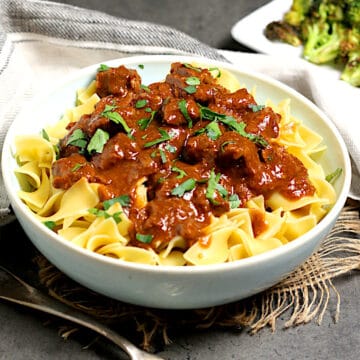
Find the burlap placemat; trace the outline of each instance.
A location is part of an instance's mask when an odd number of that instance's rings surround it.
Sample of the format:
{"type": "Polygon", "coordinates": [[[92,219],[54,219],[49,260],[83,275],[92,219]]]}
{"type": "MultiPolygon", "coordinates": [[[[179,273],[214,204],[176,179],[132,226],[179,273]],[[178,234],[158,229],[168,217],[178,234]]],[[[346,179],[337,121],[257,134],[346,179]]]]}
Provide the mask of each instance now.
{"type": "MultiPolygon", "coordinates": [[[[34,260],[39,269],[38,275],[40,283],[46,288],[51,296],[75,308],[88,314],[120,331],[126,328],[126,333],[143,348],[149,351],[155,347],[168,344],[171,340],[173,332],[188,328],[201,330],[213,327],[220,327],[236,329],[241,328],[253,334],[268,326],[275,332],[277,321],[281,316],[285,321],[285,328],[291,327],[315,321],[320,325],[325,312],[331,304],[334,308],[330,309],[333,316],[333,321],[337,322],[340,314],[341,296],[333,283],[334,279],[345,274],[355,276],[359,274],[356,270],[360,270],[360,224],[359,217],[360,203],[348,200],[333,229],[323,241],[320,248],[302,265],[273,287],[261,293],[240,301],[215,307],[191,310],[167,310],[146,308],[117,301],[96,293],[74,282],[49,263],[43,256],[38,255],[34,260]]],[[[62,328],[62,336],[66,337],[79,329],[73,326],[62,328]]]]}

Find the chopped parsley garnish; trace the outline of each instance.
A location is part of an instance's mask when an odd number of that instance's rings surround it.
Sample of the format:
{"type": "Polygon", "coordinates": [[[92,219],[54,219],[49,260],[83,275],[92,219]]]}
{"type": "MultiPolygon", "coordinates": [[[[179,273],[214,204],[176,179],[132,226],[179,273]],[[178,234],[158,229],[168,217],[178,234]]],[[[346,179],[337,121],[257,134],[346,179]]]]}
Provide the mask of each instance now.
{"type": "Polygon", "coordinates": [[[110,67],[108,65],[104,64],[100,64],[99,68],[96,70],[99,72],[105,71],[110,69],[110,67]]]}
{"type": "Polygon", "coordinates": [[[51,230],[55,230],[54,229],[56,225],[56,222],[54,221],[44,221],[43,224],[51,230]]]}
{"type": "Polygon", "coordinates": [[[233,118],[231,116],[227,116],[220,120],[220,121],[228,126],[237,132],[242,136],[248,139],[256,144],[261,146],[264,147],[268,146],[268,142],[260,135],[249,133],[247,133],[245,129],[246,125],[244,122],[238,122],[233,118]]]}
{"type": "Polygon", "coordinates": [[[199,104],[200,108],[200,115],[201,119],[212,121],[217,121],[221,119],[222,118],[226,117],[226,115],[218,113],[213,111],[207,107],[199,104]]]}
{"type": "Polygon", "coordinates": [[[119,195],[121,196],[110,199],[106,200],[103,202],[103,206],[105,210],[108,210],[113,204],[118,203],[123,207],[128,207],[130,204],[130,196],[128,195],[119,195]]]}
{"type": "Polygon", "coordinates": [[[103,116],[114,122],[114,123],[122,125],[122,126],[127,134],[131,133],[131,129],[127,124],[123,117],[118,113],[113,111],[116,107],[117,106],[107,105],[106,105],[104,110],[101,114],[101,116],[103,116]]]}
{"type": "Polygon", "coordinates": [[[140,85],[141,89],[142,89],[148,93],[150,93],[150,88],[146,85],[142,84],[140,85]]]}
{"type": "Polygon", "coordinates": [[[160,149],[159,148],[159,152],[162,163],[165,164],[167,162],[167,158],[165,153],[164,150],[160,149]]]}
{"type": "Polygon", "coordinates": [[[224,150],[225,146],[231,144],[235,144],[235,142],[230,140],[228,141],[226,141],[221,144],[221,151],[224,152],[224,150]]]}
{"type": "Polygon", "coordinates": [[[141,69],[144,69],[144,64],[140,64],[137,66],[141,69]]]}
{"type": "Polygon", "coordinates": [[[147,128],[150,124],[154,118],[156,113],[156,110],[152,111],[151,108],[148,108],[144,110],[151,113],[150,114],[150,117],[141,119],[138,122],[138,124],[141,130],[146,130],[147,128]],[[150,111],[147,110],[149,109],[150,111]]]}
{"type": "Polygon", "coordinates": [[[217,71],[217,73],[216,78],[220,78],[221,76],[221,70],[217,67],[213,67],[208,69],[211,73],[213,71],[217,71]]]}
{"type": "Polygon", "coordinates": [[[165,164],[167,161],[167,157],[165,151],[162,149],[157,149],[153,151],[150,155],[151,158],[155,158],[158,154],[159,155],[163,164],[165,164]]]}
{"type": "Polygon", "coordinates": [[[55,145],[53,145],[53,147],[55,154],[56,159],[57,161],[60,157],[60,151],[59,144],[55,145]]]}
{"type": "Polygon", "coordinates": [[[185,193],[194,189],[196,185],[196,180],[192,178],[189,178],[182,183],[178,185],[171,191],[171,195],[182,197],[185,193]]]}
{"type": "Polygon", "coordinates": [[[212,110],[204,106],[200,105],[200,110],[201,118],[207,120],[214,121],[218,121],[226,125],[231,129],[237,132],[242,136],[246,138],[260,146],[265,147],[268,145],[268,142],[260,135],[245,132],[246,123],[242,122],[237,122],[234,117],[212,111],[212,110]]]}
{"type": "Polygon", "coordinates": [[[210,122],[206,127],[206,131],[207,135],[210,139],[214,140],[218,139],[221,135],[221,131],[217,122],[210,122]]]}
{"type": "Polygon", "coordinates": [[[151,243],[152,239],[153,239],[153,235],[149,234],[144,234],[136,233],[136,240],[137,240],[143,243],[151,243]]]}
{"type": "Polygon", "coordinates": [[[176,172],[180,175],[176,176],[177,179],[180,179],[187,175],[187,173],[183,170],[175,166],[174,166],[170,169],[174,172],[176,172]]]}
{"type": "Polygon", "coordinates": [[[200,79],[196,77],[192,76],[193,77],[188,77],[185,81],[185,82],[188,86],[183,89],[187,92],[187,93],[192,94],[196,92],[196,86],[199,85],[200,85],[200,79]]]}
{"type": "Polygon", "coordinates": [[[215,174],[214,170],[212,169],[210,173],[210,176],[208,180],[208,185],[206,191],[206,197],[212,204],[217,205],[218,203],[215,199],[216,192],[217,190],[224,199],[227,195],[228,193],[227,191],[219,182],[221,175],[221,173],[215,174]]]}
{"type": "Polygon", "coordinates": [[[200,79],[197,77],[191,76],[193,77],[188,77],[185,81],[187,85],[200,85],[200,79]]]}
{"type": "Polygon", "coordinates": [[[185,99],[183,99],[179,101],[178,106],[180,111],[186,120],[188,124],[188,128],[192,128],[192,120],[188,112],[187,107],[187,103],[185,99]]]}
{"type": "Polygon", "coordinates": [[[71,170],[71,172],[75,172],[84,166],[85,166],[85,163],[76,163],[71,170]]]}
{"type": "Polygon", "coordinates": [[[329,174],[325,177],[325,180],[331,184],[335,184],[333,183],[339,178],[342,173],[342,168],[337,168],[335,171],[329,174]]]}
{"type": "Polygon", "coordinates": [[[235,209],[239,207],[240,205],[240,200],[238,195],[237,194],[233,194],[229,196],[229,201],[230,207],[231,209],[235,209]]]}
{"type": "Polygon", "coordinates": [[[166,144],[165,146],[165,150],[169,151],[171,153],[175,153],[177,150],[178,149],[174,146],[170,144],[166,144]]]}
{"type": "Polygon", "coordinates": [[[245,129],[246,125],[244,122],[240,122],[239,125],[236,130],[239,134],[248,139],[254,143],[263,147],[267,147],[269,145],[265,138],[263,136],[246,132],[245,129]]]}
{"type": "Polygon", "coordinates": [[[42,128],[41,133],[42,138],[48,141],[50,141],[50,140],[49,136],[44,128],[43,130],[42,128]]]}
{"type": "Polygon", "coordinates": [[[140,99],[136,101],[135,106],[138,109],[145,107],[147,104],[147,100],[145,99],[140,99]]]}
{"type": "Polygon", "coordinates": [[[105,219],[109,218],[113,218],[114,220],[117,224],[122,221],[120,216],[122,213],[122,211],[117,212],[113,214],[110,214],[106,211],[101,209],[95,208],[89,208],[88,211],[89,213],[94,215],[97,217],[104,217],[105,219]]]}
{"type": "Polygon", "coordinates": [[[160,138],[150,141],[144,144],[144,147],[147,148],[160,143],[164,142],[168,140],[170,140],[170,135],[164,130],[160,128],[158,130],[161,136],[160,138]]]}
{"type": "Polygon", "coordinates": [[[184,63],[183,65],[187,68],[194,70],[198,72],[201,72],[202,70],[201,68],[197,67],[194,66],[188,63],[184,63]]]}
{"type": "Polygon", "coordinates": [[[265,107],[265,105],[264,105],[251,104],[247,106],[254,112],[257,112],[263,110],[265,107]]]}
{"type": "Polygon", "coordinates": [[[105,131],[99,128],[98,128],[95,133],[90,140],[90,141],[87,147],[87,150],[89,154],[94,153],[92,152],[101,153],[103,150],[104,146],[109,139],[109,134],[105,131]]]}
{"type": "Polygon", "coordinates": [[[186,87],[182,90],[186,91],[188,94],[194,94],[196,91],[196,87],[194,85],[190,85],[186,87]]]}
{"type": "Polygon", "coordinates": [[[216,121],[212,121],[205,127],[195,132],[195,135],[197,135],[201,134],[205,132],[209,138],[213,140],[217,140],[221,135],[222,134],[218,124],[216,121]]]}
{"type": "Polygon", "coordinates": [[[85,133],[80,129],[75,129],[71,134],[67,140],[66,145],[70,145],[74,146],[79,147],[81,151],[85,151],[84,150],[87,144],[87,139],[85,133]]]}

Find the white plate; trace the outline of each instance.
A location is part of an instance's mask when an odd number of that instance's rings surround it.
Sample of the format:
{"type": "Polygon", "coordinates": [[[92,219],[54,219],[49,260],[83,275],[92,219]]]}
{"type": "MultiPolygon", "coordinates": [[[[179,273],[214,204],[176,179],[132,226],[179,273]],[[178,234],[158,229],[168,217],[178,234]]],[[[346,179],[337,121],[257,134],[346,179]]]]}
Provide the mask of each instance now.
{"type": "MultiPolygon", "coordinates": [[[[265,54],[289,58],[293,57],[298,58],[302,58],[302,46],[296,47],[283,43],[275,41],[271,41],[266,38],[264,34],[264,30],[269,23],[273,21],[277,21],[282,19],[284,15],[290,8],[293,1],[291,0],[273,0],[240,20],[231,28],[231,35],[235,40],[253,50],[265,54]]],[[[341,71],[334,66],[326,65],[316,65],[308,63],[310,67],[312,66],[317,69],[321,68],[327,71],[327,75],[334,80],[339,80],[341,71]]]]}
{"type": "Polygon", "coordinates": [[[281,20],[284,14],[289,10],[293,0],[274,0],[253,12],[239,21],[232,27],[231,32],[233,38],[240,43],[258,52],[276,56],[281,55],[300,57],[303,49],[300,47],[295,47],[284,43],[271,41],[266,38],[264,34],[264,30],[267,24],[273,21],[281,20]]]}

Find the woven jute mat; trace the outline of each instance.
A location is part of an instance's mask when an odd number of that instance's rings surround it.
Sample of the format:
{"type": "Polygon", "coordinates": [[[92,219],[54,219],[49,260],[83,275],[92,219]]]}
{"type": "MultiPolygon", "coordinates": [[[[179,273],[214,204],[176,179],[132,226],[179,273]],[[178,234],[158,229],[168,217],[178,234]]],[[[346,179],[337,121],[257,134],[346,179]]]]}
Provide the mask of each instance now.
{"type": "MultiPolygon", "coordinates": [[[[128,335],[130,330],[137,335],[138,345],[146,350],[153,349],[155,343],[168,344],[171,340],[171,334],[173,330],[182,328],[203,329],[215,327],[246,329],[251,335],[268,326],[275,332],[277,319],[285,317],[285,328],[291,327],[315,321],[320,325],[325,312],[330,305],[336,307],[331,311],[334,315],[334,322],[339,321],[341,295],[334,286],[333,279],[342,275],[352,272],[354,277],[360,273],[355,270],[360,270],[360,222],[359,217],[360,203],[348,200],[335,225],[330,233],[323,241],[320,248],[301,266],[294,271],[282,281],[264,292],[243,300],[229,304],[205,309],[187,310],[165,310],[145,308],[124,303],[105,297],[79,285],[67,277],[40,255],[36,256],[35,262],[39,269],[38,274],[41,284],[47,288],[50,295],[55,298],[94,317],[98,320],[120,331],[125,328],[128,335]]],[[[79,329],[65,327],[60,335],[66,337],[79,329]]]]}

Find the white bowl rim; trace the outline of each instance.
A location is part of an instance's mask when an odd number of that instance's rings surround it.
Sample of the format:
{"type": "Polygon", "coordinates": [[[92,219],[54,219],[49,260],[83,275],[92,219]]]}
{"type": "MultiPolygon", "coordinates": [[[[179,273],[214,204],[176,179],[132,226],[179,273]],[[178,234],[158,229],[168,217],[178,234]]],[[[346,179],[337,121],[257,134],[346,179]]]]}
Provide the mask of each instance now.
{"type": "Polygon", "coordinates": [[[185,63],[194,62],[205,65],[212,65],[249,76],[260,81],[279,88],[298,100],[319,116],[335,135],[342,152],[345,168],[343,169],[344,183],[334,205],[321,221],[313,228],[298,238],[277,248],[246,258],[231,262],[215,264],[191,266],[183,266],[151,265],[125,261],[108,257],[95,253],[69,242],[46,227],[37,220],[31,211],[12,190],[11,181],[11,174],[6,169],[6,159],[9,154],[14,135],[13,131],[22,112],[17,116],[9,128],[4,141],[2,155],[2,173],[10,201],[15,203],[25,217],[38,231],[43,232],[52,240],[76,252],[80,255],[113,266],[147,272],[174,274],[201,273],[206,274],[219,271],[224,272],[238,270],[249,266],[267,262],[286,254],[294,251],[312,239],[314,233],[322,233],[337,217],[344,205],[350,188],[351,178],[351,166],[350,159],[345,142],[334,124],[325,113],[306,97],[287,85],[269,76],[243,66],[197,56],[157,55],[139,55],[108,60],[91,65],[78,70],[66,77],[58,84],[47,90],[45,94],[39,94],[23,108],[25,109],[43,101],[44,96],[49,97],[61,87],[81,77],[95,73],[101,63],[111,66],[142,64],[158,62],[162,63],[181,62],[185,63]]]}

